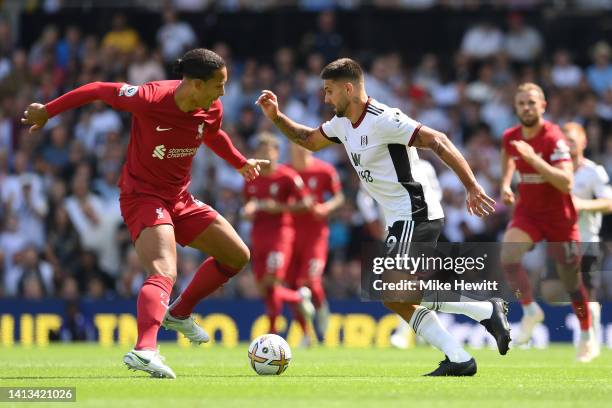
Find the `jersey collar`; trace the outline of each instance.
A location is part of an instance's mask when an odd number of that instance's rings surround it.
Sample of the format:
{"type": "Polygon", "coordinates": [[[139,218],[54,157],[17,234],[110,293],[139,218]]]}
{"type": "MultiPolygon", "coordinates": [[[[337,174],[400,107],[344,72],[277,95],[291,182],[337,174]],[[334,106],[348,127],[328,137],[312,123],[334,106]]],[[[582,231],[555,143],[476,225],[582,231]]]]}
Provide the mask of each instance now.
{"type": "Polygon", "coordinates": [[[351,122],[353,129],[355,129],[360,125],[364,118],[366,114],[368,106],[373,98],[369,97],[365,105],[362,113],[357,121],[353,125],[351,122]]]}

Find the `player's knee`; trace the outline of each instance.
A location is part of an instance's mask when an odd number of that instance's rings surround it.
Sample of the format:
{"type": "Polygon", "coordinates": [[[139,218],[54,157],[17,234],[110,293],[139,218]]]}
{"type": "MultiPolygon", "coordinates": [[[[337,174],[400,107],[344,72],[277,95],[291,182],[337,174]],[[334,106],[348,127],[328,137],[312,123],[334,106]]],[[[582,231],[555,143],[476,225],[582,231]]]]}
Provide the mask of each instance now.
{"type": "Polygon", "coordinates": [[[239,247],[239,248],[234,255],[229,265],[233,268],[238,270],[242,270],[247,265],[250,260],[250,251],[248,247],[244,244],[239,247]]]}
{"type": "Polygon", "coordinates": [[[157,275],[165,277],[169,279],[174,283],[177,275],[176,266],[162,260],[163,261],[154,262],[150,271],[150,275],[157,275]]]}
{"type": "Polygon", "coordinates": [[[501,251],[500,258],[501,263],[504,265],[521,262],[524,252],[514,245],[505,244],[501,251]]]}
{"type": "Polygon", "coordinates": [[[541,287],[541,295],[544,301],[551,304],[561,302],[567,301],[566,291],[564,289],[560,281],[554,280],[548,280],[542,282],[541,287]]]}

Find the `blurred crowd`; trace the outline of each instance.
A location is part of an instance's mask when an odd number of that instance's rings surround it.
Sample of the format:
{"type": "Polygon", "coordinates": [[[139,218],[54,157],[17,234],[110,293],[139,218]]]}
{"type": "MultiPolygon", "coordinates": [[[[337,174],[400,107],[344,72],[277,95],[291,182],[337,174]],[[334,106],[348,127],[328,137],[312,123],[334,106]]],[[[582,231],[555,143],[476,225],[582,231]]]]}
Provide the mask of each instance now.
{"type": "MultiPolygon", "coordinates": [[[[519,82],[530,81],[543,85],[548,99],[547,119],[557,123],[576,121],[585,125],[590,140],[586,156],[602,164],[612,175],[612,48],[602,40],[589,44],[589,62],[578,65],[571,49],[548,49],[539,29],[526,23],[522,15],[511,11],[504,26],[493,26],[485,21],[466,28],[460,46],[454,55],[439,55],[434,51],[418,56],[418,64],[406,64],[400,52],[362,56],[359,50],[347,49],[343,34],[337,30],[334,12],[320,11],[316,26],[292,47],[277,49],[271,61],[235,56],[227,43],[204,43],[174,9],[165,9],[154,47],[148,47],[125,14],[117,13],[109,23],[108,31],[94,35],[78,25],[40,27],[40,37],[30,46],[24,48],[7,20],[0,20],[0,295],[36,299],[51,295],[71,300],[84,297],[93,299],[135,296],[145,277],[119,213],[117,181],[129,142],[130,116],[97,102],[52,118],[43,131],[31,135],[18,123],[25,107],[32,101],[47,102],[67,91],[91,81],[127,82],[135,85],[172,78],[171,63],[185,51],[196,46],[209,46],[226,60],[230,75],[223,101],[225,114],[223,125],[237,147],[250,156],[255,134],[264,131],[278,132],[253,104],[262,89],[275,90],[282,110],[296,121],[315,127],[334,113],[324,104],[319,73],[326,63],[340,56],[352,56],[360,60],[367,71],[366,88],[370,96],[390,106],[396,106],[420,122],[446,133],[465,155],[484,189],[498,199],[500,142],[503,131],[516,123],[512,107],[514,89],[519,82]]],[[[342,146],[335,146],[316,154],[334,165],[340,173],[347,201],[331,218],[330,259],[326,272],[326,287],[331,297],[352,297],[358,292],[360,246],[371,237],[355,202],[359,184],[342,146]]],[[[203,147],[194,159],[192,193],[214,207],[233,224],[248,244],[250,225],[240,217],[242,180],[238,173],[203,147]]],[[[464,206],[464,191],[457,178],[434,157],[421,150],[421,157],[430,160],[438,173],[446,216],[443,239],[454,241],[498,241],[508,219],[509,209],[499,204],[497,214],[484,220],[468,215],[464,206]]],[[[258,296],[250,271],[244,271],[217,296],[252,298],[258,296]]],[[[179,250],[178,287],[184,287],[204,256],[188,249],[179,250]]],[[[441,4],[445,1],[397,2],[390,3],[441,4]]],[[[288,160],[287,143],[283,143],[283,160],[288,160]]],[[[358,0],[333,3],[358,4],[358,0]]]]}

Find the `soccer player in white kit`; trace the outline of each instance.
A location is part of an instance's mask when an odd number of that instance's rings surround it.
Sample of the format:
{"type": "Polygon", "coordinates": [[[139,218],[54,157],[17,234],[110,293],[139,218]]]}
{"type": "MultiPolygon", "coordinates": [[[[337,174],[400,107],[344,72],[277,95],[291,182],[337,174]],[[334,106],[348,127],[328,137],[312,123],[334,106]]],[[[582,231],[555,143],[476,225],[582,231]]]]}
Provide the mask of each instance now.
{"type": "MultiPolygon", "coordinates": [[[[487,195],[477,182],[467,162],[446,135],[419,123],[407,116],[398,109],[389,107],[367,96],[363,72],[358,63],[347,57],[332,62],[323,69],[320,77],[324,80],[325,102],[334,106],[337,115],[317,128],[312,128],[296,123],[279,111],[276,95],[268,90],[264,90],[257,101],[266,116],[292,141],[314,151],[339,143],[343,144],[360,179],[363,187],[382,208],[388,229],[386,244],[402,255],[410,242],[436,243],[443,224],[444,215],[439,200],[435,197],[421,166],[416,148],[430,148],[455,172],[466,188],[468,212],[481,217],[493,213],[495,201],[487,195]]],[[[496,340],[500,354],[506,354],[510,340],[509,327],[506,317],[506,303],[498,299],[484,302],[411,302],[384,302],[385,306],[398,314],[425,340],[443,352],[446,356],[437,369],[428,374],[432,376],[471,376],[477,372],[476,361],[442,326],[432,308],[443,312],[464,314],[483,324],[496,340]]]]}

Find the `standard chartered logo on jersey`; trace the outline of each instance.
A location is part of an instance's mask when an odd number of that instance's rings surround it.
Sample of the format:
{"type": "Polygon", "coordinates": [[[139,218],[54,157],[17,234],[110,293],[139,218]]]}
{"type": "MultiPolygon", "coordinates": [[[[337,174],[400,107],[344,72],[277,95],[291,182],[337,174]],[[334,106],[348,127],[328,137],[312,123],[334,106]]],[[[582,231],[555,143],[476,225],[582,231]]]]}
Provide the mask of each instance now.
{"type": "Polygon", "coordinates": [[[153,151],[152,156],[161,160],[165,158],[170,159],[177,158],[181,158],[195,155],[197,151],[197,147],[189,148],[174,148],[166,149],[165,145],[157,145],[153,151]]]}
{"type": "Polygon", "coordinates": [[[163,160],[165,156],[166,150],[165,146],[163,145],[159,145],[155,147],[153,151],[152,157],[155,157],[161,160],[163,160]]]}

